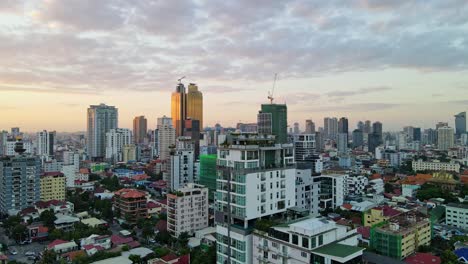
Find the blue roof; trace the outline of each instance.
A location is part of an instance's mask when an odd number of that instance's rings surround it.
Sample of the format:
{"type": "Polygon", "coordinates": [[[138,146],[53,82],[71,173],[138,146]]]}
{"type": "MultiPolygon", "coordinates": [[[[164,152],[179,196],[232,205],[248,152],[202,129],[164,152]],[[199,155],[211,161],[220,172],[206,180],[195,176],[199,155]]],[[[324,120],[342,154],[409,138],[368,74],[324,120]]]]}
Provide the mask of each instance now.
{"type": "Polygon", "coordinates": [[[462,257],[466,260],[468,260],[468,248],[460,248],[456,250],[455,251],[454,253],[459,257],[457,258],[462,258],[462,257]]]}

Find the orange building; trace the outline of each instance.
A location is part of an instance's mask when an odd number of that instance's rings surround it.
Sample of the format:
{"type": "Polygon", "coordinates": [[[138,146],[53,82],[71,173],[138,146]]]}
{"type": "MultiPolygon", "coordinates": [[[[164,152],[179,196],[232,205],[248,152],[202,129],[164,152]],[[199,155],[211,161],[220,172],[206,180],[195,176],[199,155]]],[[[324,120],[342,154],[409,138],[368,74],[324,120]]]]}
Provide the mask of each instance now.
{"type": "Polygon", "coordinates": [[[146,193],[135,189],[122,189],[114,192],[114,201],[113,205],[116,216],[124,221],[129,224],[135,224],[139,218],[147,218],[148,216],[146,193]]]}
{"type": "Polygon", "coordinates": [[[401,182],[401,184],[420,185],[422,185],[432,178],[432,175],[430,174],[418,174],[414,176],[408,176],[404,179],[401,182]]]}

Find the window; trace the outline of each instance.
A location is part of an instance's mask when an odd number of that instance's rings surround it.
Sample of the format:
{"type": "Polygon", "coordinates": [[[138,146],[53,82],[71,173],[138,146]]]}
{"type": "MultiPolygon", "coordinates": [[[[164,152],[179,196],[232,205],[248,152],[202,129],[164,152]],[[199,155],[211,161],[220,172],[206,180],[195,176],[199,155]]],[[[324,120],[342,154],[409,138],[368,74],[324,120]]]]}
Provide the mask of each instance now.
{"type": "Polygon", "coordinates": [[[307,258],[307,253],[305,252],[301,252],[301,257],[306,258],[307,258]]]}
{"type": "Polygon", "coordinates": [[[309,239],[306,237],[302,237],[302,247],[307,248],[309,248],[309,239]]]}
{"type": "Polygon", "coordinates": [[[323,243],[323,235],[320,235],[319,238],[319,243],[318,241],[320,247],[323,243]]]}
{"type": "Polygon", "coordinates": [[[293,234],[292,237],[292,242],[294,245],[298,245],[298,236],[293,234]]]}

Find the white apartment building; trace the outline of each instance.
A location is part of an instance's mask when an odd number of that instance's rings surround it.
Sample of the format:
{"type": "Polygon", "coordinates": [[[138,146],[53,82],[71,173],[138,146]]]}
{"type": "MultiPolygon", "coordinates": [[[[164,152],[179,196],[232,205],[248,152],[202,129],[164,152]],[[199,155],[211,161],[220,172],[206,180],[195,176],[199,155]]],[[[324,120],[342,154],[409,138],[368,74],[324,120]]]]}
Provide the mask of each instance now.
{"type": "Polygon", "coordinates": [[[172,118],[164,116],[162,118],[158,118],[157,125],[157,134],[158,132],[157,141],[157,148],[158,148],[157,152],[161,160],[166,160],[170,159],[170,147],[175,146],[176,140],[176,131],[172,124],[172,118]]]}
{"type": "Polygon", "coordinates": [[[167,213],[168,218],[167,221],[167,228],[168,232],[175,237],[178,237],[181,233],[186,232],[192,235],[194,232],[202,229],[208,227],[208,209],[209,205],[208,198],[208,188],[201,185],[191,183],[177,190],[173,193],[167,194],[167,204],[168,208],[167,213]]]}
{"type": "Polygon", "coordinates": [[[182,187],[188,183],[193,183],[195,178],[195,168],[194,164],[195,158],[195,154],[194,145],[190,137],[179,137],[177,141],[177,146],[176,150],[172,153],[170,157],[171,162],[170,165],[171,171],[170,178],[168,184],[172,190],[176,190],[182,187]]]}
{"type": "Polygon", "coordinates": [[[72,151],[64,151],[63,154],[63,164],[66,165],[74,165],[75,171],[76,172],[78,172],[80,168],[80,154],[76,152],[72,151]]]}
{"type": "Polygon", "coordinates": [[[455,142],[455,140],[454,136],[455,132],[453,128],[449,127],[441,127],[437,129],[437,146],[439,150],[448,150],[448,149],[453,147],[455,142]]]}
{"type": "Polygon", "coordinates": [[[468,230],[468,205],[464,204],[449,203],[446,207],[446,224],[452,226],[468,230]]]}
{"type": "Polygon", "coordinates": [[[366,193],[366,187],[369,183],[369,179],[365,176],[360,176],[362,175],[358,176],[351,176],[347,178],[347,184],[348,194],[351,195],[360,196],[366,193]]]}
{"type": "Polygon", "coordinates": [[[348,230],[347,226],[339,225],[332,221],[322,218],[305,218],[270,228],[270,232],[254,231],[252,244],[254,248],[252,252],[255,263],[265,263],[278,264],[291,263],[298,264],[321,263],[325,264],[348,263],[360,263],[364,249],[358,246],[358,235],[356,229],[348,230]]]}
{"type": "MultiPolygon", "coordinates": [[[[8,156],[15,156],[15,152],[14,150],[16,142],[17,141],[6,141],[5,146],[5,155],[8,156]]],[[[26,151],[24,152],[27,154],[32,154],[33,152],[33,146],[32,142],[28,141],[23,141],[23,147],[26,151]]]]}
{"type": "Polygon", "coordinates": [[[325,174],[314,178],[314,182],[320,182],[320,207],[324,209],[329,208],[336,208],[343,205],[345,197],[348,193],[347,187],[347,183],[348,175],[346,174],[325,174]]]}
{"type": "Polygon", "coordinates": [[[295,161],[298,162],[306,161],[310,161],[316,151],[315,134],[295,134],[294,137],[294,149],[295,161]]]}
{"type": "Polygon", "coordinates": [[[437,160],[429,161],[424,161],[420,159],[416,161],[412,161],[412,169],[415,171],[421,171],[425,170],[436,171],[449,171],[460,172],[460,164],[452,161],[450,162],[441,162],[437,160]]]}
{"type": "Polygon", "coordinates": [[[293,144],[275,144],[275,136],[252,134],[234,134],[227,138],[227,144],[221,144],[218,149],[218,166],[215,221],[217,225],[217,263],[225,263],[228,258],[227,251],[232,251],[230,263],[245,264],[255,263],[252,257],[252,228],[256,219],[286,212],[288,208],[295,206],[295,188],[296,170],[294,166],[293,144]]]}
{"type": "Polygon", "coordinates": [[[296,169],[296,188],[295,186],[296,194],[296,207],[308,210],[310,215],[315,216],[319,214],[319,200],[320,183],[313,181],[312,174],[312,169],[296,169]]]}
{"type": "Polygon", "coordinates": [[[106,141],[105,156],[107,160],[114,163],[118,162],[123,161],[123,148],[128,145],[133,144],[133,137],[131,129],[115,128],[117,129],[110,129],[106,134],[106,141]]]}
{"type": "Polygon", "coordinates": [[[55,132],[49,132],[45,130],[41,131],[36,134],[36,139],[35,143],[36,147],[36,154],[40,156],[44,156],[46,157],[53,156],[54,152],[54,144],[55,132]]]}
{"type": "Polygon", "coordinates": [[[371,190],[368,190],[368,192],[370,192],[374,194],[383,194],[384,192],[384,183],[383,179],[372,179],[374,180],[370,180],[369,183],[368,188],[369,186],[371,190]]]}

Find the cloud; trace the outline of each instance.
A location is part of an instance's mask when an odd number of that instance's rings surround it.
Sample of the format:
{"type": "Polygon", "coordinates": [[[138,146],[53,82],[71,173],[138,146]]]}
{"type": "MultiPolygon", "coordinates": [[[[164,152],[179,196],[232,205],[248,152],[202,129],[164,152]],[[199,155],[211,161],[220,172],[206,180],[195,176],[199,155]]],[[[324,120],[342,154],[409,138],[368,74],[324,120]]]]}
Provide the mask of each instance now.
{"type": "Polygon", "coordinates": [[[316,107],[316,106],[308,108],[307,110],[317,112],[331,112],[335,111],[360,112],[365,112],[378,111],[390,109],[402,106],[402,104],[382,103],[361,103],[357,104],[346,104],[327,106],[322,106],[316,107]]]}
{"type": "Polygon", "coordinates": [[[329,97],[337,97],[341,98],[346,97],[358,95],[364,95],[366,94],[380,92],[392,90],[392,88],[391,87],[383,86],[379,86],[377,87],[372,87],[362,88],[354,90],[344,90],[328,92],[327,95],[329,97]]]}

